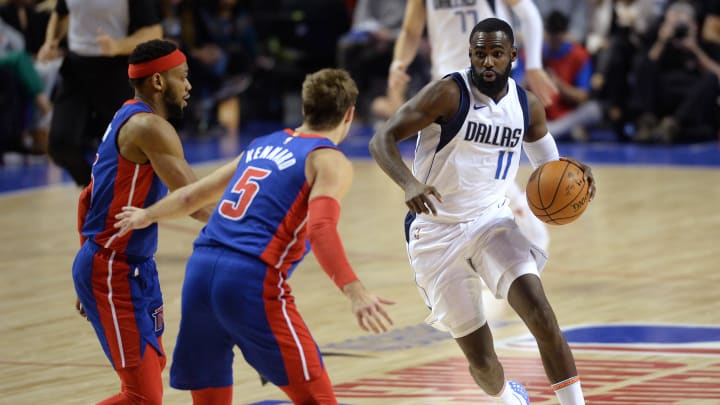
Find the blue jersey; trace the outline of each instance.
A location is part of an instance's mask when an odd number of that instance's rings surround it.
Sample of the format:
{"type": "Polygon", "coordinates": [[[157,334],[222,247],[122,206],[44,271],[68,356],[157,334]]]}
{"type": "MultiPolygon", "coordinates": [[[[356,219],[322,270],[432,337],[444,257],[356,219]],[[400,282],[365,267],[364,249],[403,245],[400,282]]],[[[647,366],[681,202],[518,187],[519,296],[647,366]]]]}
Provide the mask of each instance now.
{"type": "Polygon", "coordinates": [[[305,164],[307,156],[314,150],[320,148],[337,148],[328,138],[310,134],[302,134],[286,129],[255,139],[244,152],[235,174],[217,205],[208,223],[203,229],[195,242],[195,246],[222,246],[259,258],[270,266],[285,270],[301,260],[307,251],[306,242],[306,224],[310,188],[305,175],[305,164]]]}
{"type": "Polygon", "coordinates": [[[134,100],[129,100],[118,110],[107,128],[97,152],[92,171],[92,186],[91,203],[81,230],[82,235],[103,247],[118,252],[135,256],[150,257],[156,252],[158,240],[156,223],[146,228],[132,231],[121,237],[117,236],[117,229],[112,226],[116,221],[115,216],[125,206],[147,207],[163,197],[168,190],[155,173],[150,162],[142,164],[131,162],[120,155],[117,145],[117,139],[120,129],[132,115],[139,113],[153,113],[147,104],[134,100]]]}

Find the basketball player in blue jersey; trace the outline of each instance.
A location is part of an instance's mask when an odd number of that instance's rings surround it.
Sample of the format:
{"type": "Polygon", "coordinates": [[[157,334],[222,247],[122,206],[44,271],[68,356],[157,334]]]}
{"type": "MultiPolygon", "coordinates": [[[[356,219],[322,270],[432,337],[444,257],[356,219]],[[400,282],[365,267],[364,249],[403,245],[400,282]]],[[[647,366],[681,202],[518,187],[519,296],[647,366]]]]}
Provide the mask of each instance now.
{"type": "Polygon", "coordinates": [[[383,332],[392,321],[382,305],[392,303],[367,291],[356,276],[347,260],[337,229],[340,212],[339,202],[351,185],[352,165],[336,146],[346,137],[353,119],[358,89],[347,72],[337,69],[324,69],[305,77],[302,89],[303,124],[297,129],[280,131],[255,139],[239,157],[196,183],[180,189],[147,209],[128,207],[117,217],[121,236],[131,229],[140,229],[160,220],[189,213],[211,202],[218,202],[208,224],[200,233],[188,262],[182,294],[182,317],[170,375],[170,386],[191,391],[194,405],[231,405],[233,349],[236,344],[248,363],[266,379],[280,387],[295,404],[337,404],[320,352],[295,305],[288,279],[307,253],[306,238],[323,269],[350,300],[359,325],[364,331],[383,332]]]}
{"type": "MultiPolygon", "coordinates": [[[[547,130],[543,105],[532,93],[526,91],[509,78],[511,64],[517,57],[512,28],[503,20],[491,18],[479,22],[471,31],[469,45],[470,67],[429,84],[399,109],[371,139],[370,150],[381,168],[404,190],[406,203],[410,210],[405,224],[409,259],[420,292],[431,312],[427,320],[429,324],[450,332],[469,361],[471,375],[483,390],[505,404],[529,404],[528,396],[521,384],[506,380],[494,349],[492,336],[483,310],[481,288],[483,281],[496,297],[505,298],[525,323],[537,341],[546,373],[561,405],[585,404],[573,357],[543,290],[539,274],[546,259],[545,252],[538,249],[519,231],[506,197],[507,186],[515,180],[522,147],[534,168],[546,162],[559,159],[556,144],[547,130]],[[397,143],[419,132],[412,172],[403,162],[397,143]]],[[[590,167],[573,160],[583,168],[591,198],[596,191],[590,167]]]]}
{"type": "MultiPolygon", "coordinates": [[[[102,347],[121,381],[121,392],[105,400],[99,404],[162,404],[162,373],[166,360],[161,340],[163,329],[163,303],[154,256],[158,242],[157,226],[121,235],[112,225],[116,214],[126,205],[149,206],[168,192],[195,181],[196,177],[185,160],[181,143],[177,133],[166,119],[183,113],[191,88],[185,55],[170,41],[153,40],[138,45],[129,57],[128,75],[135,92],[134,98],[124,103],[108,126],[96,155],[90,183],[81,195],[78,212],[78,224],[82,245],[74,260],[72,275],[78,299],[77,308],[92,324],[102,347]]],[[[205,222],[211,211],[204,208],[192,216],[205,222]]]]}

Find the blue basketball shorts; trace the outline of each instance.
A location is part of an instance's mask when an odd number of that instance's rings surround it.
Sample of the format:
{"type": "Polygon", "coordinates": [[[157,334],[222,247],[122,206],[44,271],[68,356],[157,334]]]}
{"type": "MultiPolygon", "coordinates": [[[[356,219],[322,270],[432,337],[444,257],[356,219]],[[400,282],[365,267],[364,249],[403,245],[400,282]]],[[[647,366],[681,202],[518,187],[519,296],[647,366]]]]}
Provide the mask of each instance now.
{"type": "Polygon", "coordinates": [[[170,375],[170,384],[173,388],[192,390],[232,385],[233,347],[237,345],[248,363],[262,376],[277,386],[301,384],[323,376],[324,367],[319,349],[297,309],[287,279],[292,269],[279,270],[254,257],[220,247],[196,246],[188,262],[182,291],[181,320],[170,375]]]}
{"type": "Polygon", "coordinates": [[[158,340],[164,331],[163,302],[156,265],[154,258],[130,256],[103,248],[91,241],[86,241],[77,254],[73,263],[72,274],[77,296],[91,323],[106,355],[115,369],[133,367],[140,364],[144,351],[148,344],[155,348],[159,355],[165,355],[158,340]]]}

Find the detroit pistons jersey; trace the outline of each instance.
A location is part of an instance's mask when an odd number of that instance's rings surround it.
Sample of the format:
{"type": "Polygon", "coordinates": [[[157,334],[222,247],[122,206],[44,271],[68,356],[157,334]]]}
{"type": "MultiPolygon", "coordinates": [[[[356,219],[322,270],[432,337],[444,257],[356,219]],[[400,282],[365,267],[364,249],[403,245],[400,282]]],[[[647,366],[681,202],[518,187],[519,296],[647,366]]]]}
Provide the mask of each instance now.
{"type": "Polygon", "coordinates": [[[508,79],[507,94],[497,102],[478,91],[471,83],[469,69],[448,75],[461,89],[460,107],[454,117],[446,123],[431,125],[421,131],[418,137],[413,165],[413,173],[418,180],[436,188],[442,196],[442,203],[436,204],[437,216],[422,215],[431,221],[452,222],[461,222],[478,218],[486,208],[503,201],[510,183],[514,181],[519,165],[523,138],[529,124],[529,112],[526,92],[512,78],[508,79]]]}
{"type": "Polygon", "coordinates": [[[167,193],[167,189],[155,173],[150,162],[142,164],[132,162],[126,159],[119,153],[117,141],[118,134],[123,125],[136,113],[152,113],[151,108],[146,104],[136,100],[129,100],[118,110],[107,128],[97,152],[92,171],[92,186],[91,203],[86,215],[84,224],[81,231],[84,236],[105,248],[130,255],[148,257],[153,256],[157,248],[157,223],[145,228],[132,231],[120,237],[117,236],[117,229],[113,226],[116,221],[115,215],[119,213],[123,206],[147,207],[161,198],[167,193]]]}
{"type": "Polygon", "coordinates": [[[441,79],[444,75],[463,69],[469,65],[469,37],[472,30],[477,23],[486,18],[496,17],[511,23],[511,14],[504,0],[425,0],[427,28],[431,49],[432,79],[441,79]]]}
{"type": "Polygon", "coordinates": [[[260,259],[270,266],[284,270],[301,260],[307,251],[306,244],[306,224],[310,188],[305,175],[305,164],[307,156],[314,150],[320,148],[336,148],[335,144],[325,137],[298,133],[285,129],[256,139],[245,149],[234,175],[207,224],[195,242],[195,246],[224,246],[260,259]]]}

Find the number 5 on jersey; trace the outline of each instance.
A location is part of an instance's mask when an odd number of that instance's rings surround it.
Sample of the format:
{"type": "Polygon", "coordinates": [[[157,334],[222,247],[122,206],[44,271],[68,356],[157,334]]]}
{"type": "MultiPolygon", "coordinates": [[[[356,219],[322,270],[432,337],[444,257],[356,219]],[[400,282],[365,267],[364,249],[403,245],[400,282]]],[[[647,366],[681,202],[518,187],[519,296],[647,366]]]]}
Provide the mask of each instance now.
{"type": "Polygon", "coordinates": [[[237,200],[223,199],[220,203],[218,209],[220,215],[231,220],[239,220],[244,216],[257,193],[260,189],[260,184],[257,182],[267,177],[271,174],[270,170],[249,166],[242,174],[232,187],[232,193],[238,193],[237,200]]]}

